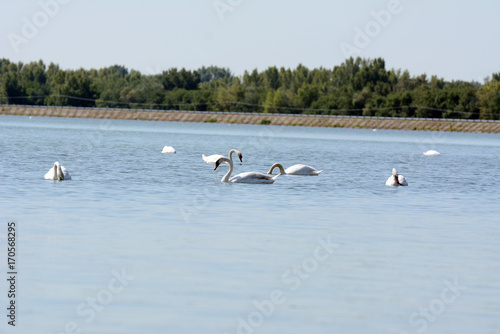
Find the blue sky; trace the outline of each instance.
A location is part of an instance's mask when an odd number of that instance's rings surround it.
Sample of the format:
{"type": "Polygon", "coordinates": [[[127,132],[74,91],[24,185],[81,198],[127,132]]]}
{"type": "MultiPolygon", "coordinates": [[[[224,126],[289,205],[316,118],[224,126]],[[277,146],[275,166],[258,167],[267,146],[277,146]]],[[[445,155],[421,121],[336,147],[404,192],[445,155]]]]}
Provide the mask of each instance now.
{"type": "Polygon", "coordinates": [[[353,55],[367,58],[382,57],[386,60],[386,67],[408,69],[412,75],[435,75],[450,80],[481,81],[487,76],[500,71],[500,0],[446,0],[372,0],[320,0],[141,0],[0,0],[0,57],[26,62],[42,59],[47,63],[55,62],[65,69],[87,68],[99,68],[117,64],[149,74],[157,73],[172,67],[194,69],[204,66],[215,65],[229,68],[237,75],[255,68],[262,70],[270,66],[294,68],[300,63],[310,68],[320,67],[331,68],[342,63],[347,56],[353,55]]]}

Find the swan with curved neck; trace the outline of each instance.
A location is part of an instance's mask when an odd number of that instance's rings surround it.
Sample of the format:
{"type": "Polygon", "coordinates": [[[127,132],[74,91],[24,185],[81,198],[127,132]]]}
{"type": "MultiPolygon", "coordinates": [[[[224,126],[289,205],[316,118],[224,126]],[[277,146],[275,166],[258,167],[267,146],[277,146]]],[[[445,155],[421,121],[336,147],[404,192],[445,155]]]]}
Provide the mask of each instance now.
{"type": "Polygon", "coordinates": [[[320,175],[319,174],[323,171],[318,171],[314,168],[313,167],[301,164],[297,164],[290,167],[285,170],[281,164],[277,163],[276,163],[271,166],[271,167],[267,174],[272,174],[275,168],[279,168],[280,172],[280,174],[293,175],[314,176],[320,175]]]}
{"type": "Polygon", "coordinates": [[[65,167],[60,165],[59,162],[55,162],[53,167],[46,173],[44,178],[58,181],[67,180],[71,180],[71,177],[69,173],[65,168],[65,167]]]}
{"type": "Polygon", "coordinates": [[[286,174],[286,173],[282,165],[278,163],[274,163],[276,164],[273,164],[267,173],[268,174],[272,174],[274,169],[277,168],[279,169],[281,175],[282,174],[286,174]]]}
{"type": "Polygon", "coordinates": [[[393,167],[392,174],[388,179],[386,182],[386,185],[389,186],[408,186],[408,184],[406,178],[402,175],[398,174],[396,169],[394,168],[393,167]]]}
{"type": "MultiPolygon", "coordinates": [[[[216,163],[218,159],[225,157],[219,154],[209,155],[211,156],[206,156],[203,154],[202,153],[202,157],[205,162],[206,163],[210,164],[214,164],[216,163]]],[[[229,159],[232,161],[233,161],[232,156],[233,154],[237,154],[237,155],[241,163],[242,161],[242,154],[239,150],[233,149],[231,149],[228,154],[229,159]]]]}
{"type": "Polygon", "coordinates": [[[266,174],[255,172],[251,172],[241,173],[232,177],[233,169],[233,161],[227,158],[223,157],[216,160],[214,171],[223,163],[229,164],[229,170],[224,176],[221,180],[221,182],[230,183],[259,183],[272,184],[276,180],[279,175],[273,176],[266,174]]]}

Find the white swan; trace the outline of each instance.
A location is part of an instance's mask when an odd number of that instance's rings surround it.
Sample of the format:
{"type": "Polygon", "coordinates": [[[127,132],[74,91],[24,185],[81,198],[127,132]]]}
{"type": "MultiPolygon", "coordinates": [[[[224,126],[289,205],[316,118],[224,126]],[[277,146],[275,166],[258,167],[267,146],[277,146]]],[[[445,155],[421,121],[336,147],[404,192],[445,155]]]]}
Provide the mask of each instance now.
{"type": "Polygon", "coordinates": [[[218,168],[220,164],[225,163],[229,164],[229,170],[221,180],[221,182],[236,183],[259,183],[272,184],[277,179],[279,175],[273,176],[266,174],[255,172],[251,172],[241,173],[232,177],[231,177],[233,170],[233,161],[227,158],[223,157],[216,161],[214,170],[218,168]]]}
{"type": "Polygon", "coordinates": [[[47,179],[55,180],[59,181],[66,180],[71,180],[71,177],[69,173],[66,169],[65,167],[60,165],[59,162],[55,162],[53,167],[45,174],[44,178],[47,179]]]}
{"type": "MultiPolygon", "coordinates": [[[[203,154],[202,153],[202,157],[206,164],[215,164],[220,158],[224,157],[224,156],[217,154],[206,156],[203,154]]],[[[228,156],[231,161],[233,161],[232,157],[233,153],[236,153],[241,163],[242,161],[242,153],[239,151],[235,149],[231,149],[229,152],[228,156]]]]}
{"type": "Polygon", "coordinates": [[[437,156],[441,154],[437,151],[433,150],[429,150],[423,153],[423,154],[427,156],[437,156]]]}
{"type": "Polygon", "coordinates": [[[386,186],[408,186],[408,184],[406,178],[402,175],[400,175],[398,174],[396,169],[394,168],[393,167],[392,174],[388,179],[386,182],[386,186]]]}
{"type": "Polygon", "coordinates": [[[176,152],[176,150],[171,146],[164,146],[164,147],[161,153],[168,154],[175,154],[176,152]]]}
{"type": "Polygon", "coordinates": [[[267,174],[272,174],[274,168],[279,168],[280,172],[280,174],[293,175],[302,175],[307,176],[307,175],[311,176],[318,175],[323,171],[318,171],[314,168],[306,165],[301,164],[297,164],[290,167],[285,170],[284,169],[282,165],[278,163],[274,163],[271,167],[267,174]]]}

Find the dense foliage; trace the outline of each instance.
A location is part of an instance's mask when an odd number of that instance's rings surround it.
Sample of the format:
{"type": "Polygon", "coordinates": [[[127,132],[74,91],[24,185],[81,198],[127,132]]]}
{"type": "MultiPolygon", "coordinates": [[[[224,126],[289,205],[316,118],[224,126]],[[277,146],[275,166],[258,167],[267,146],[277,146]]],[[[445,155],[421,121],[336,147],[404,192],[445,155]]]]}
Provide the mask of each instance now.
{"type": "Polygon", "coordinates": [[[46,65],[42,60],[27,64],[11,62],[7,59],[0,59],[0,103],[57,106],[108,107],[179,110],[291,113],[409,117],[500,119],[500,73],[495,73],[483,83],[458,81],[448,82],[433,76],[429,79],[425,74],[413,77],[406,71],[385,69],[385,62],[382,58],[372,59],[351,58],[332,69],[321,68],[312,70],[300,64],[294,69],[270,67],[261,72],[255,70],[246,72],[240,77],[233,75],[229,69],[210,66],[193,71],[174,68],[157,75],[147,75],[117,65],[100,69],[63,70],[55,64],[46,65]]]}

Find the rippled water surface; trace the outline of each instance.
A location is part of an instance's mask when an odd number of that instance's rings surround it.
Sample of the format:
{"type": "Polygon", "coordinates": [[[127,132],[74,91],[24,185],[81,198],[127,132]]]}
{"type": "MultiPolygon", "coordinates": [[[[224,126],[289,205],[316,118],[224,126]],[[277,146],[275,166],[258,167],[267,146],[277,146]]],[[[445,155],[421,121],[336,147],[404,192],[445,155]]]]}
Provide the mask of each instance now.
{"type": "MultiPolygon", "coordinates": [[[[0,215],[2,271],[7,273],[5,240],[8,220],[17,222],[18,307],[16,333],[70,333],[74,330],[89,333],[500,333],[500,135],[480,134],[202,124],[0,116],[0,215]],[[215,171],[201,160],[201,154],[227,153],[232,147],[243,151],[243,164],[234,165],[236,172],[257,171],[266,172],[275,161],[287,167],[301,162],[323,170],[319,177],[280,176],[273,185],[220,184],[226,165],[215,171]],[[68,169],[73,179],[59,183],[43,178],[56,160],[68,169]],[[393,188],[384,186],[394,167],[408,179],[409,187],[393,188]],[[164,144],[176,147],[177,155],[160,154],[164,144]],[[441,152],[440,156],[425,156],[421,153],[432,148],[441,152]]],[[[7,282],[2,280],[2,332],[13,329],[6,324],[7,282]]]]}

